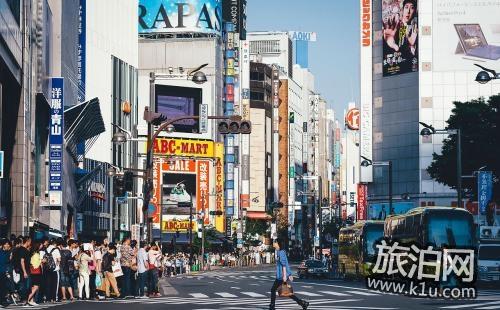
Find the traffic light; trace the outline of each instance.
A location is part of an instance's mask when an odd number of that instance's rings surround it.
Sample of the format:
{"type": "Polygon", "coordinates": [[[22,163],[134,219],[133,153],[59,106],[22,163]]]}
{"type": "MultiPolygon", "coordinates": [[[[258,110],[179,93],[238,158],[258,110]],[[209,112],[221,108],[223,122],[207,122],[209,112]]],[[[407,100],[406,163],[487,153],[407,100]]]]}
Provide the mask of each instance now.
{"type": "Polygon", "coordinates": [[[212,215],[219,216],[223,215],[223,212],[219,210],[217,211],[209,211],[209,215],[212,215]]]}
{"type": "Polygon", "coordinates": [[[131,192],[132,190],[133,192],[133,186],[134,176],[133,172],[129,171],[125,171],[127,172],[124,172],[123,181],[124,179],[124,185],[125,191],[131,192]]]}
{"type": "Polygon", "coordinates": [[[218,123],[218,130],[220,134],[250,134],[251,132],[251,122],[246,120],[223,120],[218,123]]]}
{"type": "Polygon", "coordinates": [[[122,175],[118,175],[114,177],[113,188],[113,190],[114,196],[119,197],[124,197],[125,195],[126,190],[125,189],[124,178],[122,175]]]}
{"type": "Polygon", "coordinates": [[[143,185],[143,210],[147,210],[149,206],[149,203],[151,199],[151,196],[153,188],[153,184],[150,180],[146,180],[143,185]]]}

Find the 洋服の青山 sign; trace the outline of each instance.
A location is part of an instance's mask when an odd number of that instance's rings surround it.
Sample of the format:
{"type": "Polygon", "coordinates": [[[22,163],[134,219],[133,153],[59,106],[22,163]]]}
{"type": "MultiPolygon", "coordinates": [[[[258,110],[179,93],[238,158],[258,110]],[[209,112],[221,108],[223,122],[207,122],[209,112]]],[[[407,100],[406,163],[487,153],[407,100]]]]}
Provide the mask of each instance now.
{"type": "Polygon", "coordinates": [[[156,33],[206,33],[221,34],[222,28],[222,15],[221,0],[139,0],[138,18],[139,30],[139,34],[156,33]]]}
{"type": "Polygon", "coordinates": [[[159,139],[155,139],[153,149],[154,153],[158,155],[181,156],[195,157],[210,158],[214,156],[214,142],[212,141],[199,140],[179,139],[157,138],[159,139]]]}

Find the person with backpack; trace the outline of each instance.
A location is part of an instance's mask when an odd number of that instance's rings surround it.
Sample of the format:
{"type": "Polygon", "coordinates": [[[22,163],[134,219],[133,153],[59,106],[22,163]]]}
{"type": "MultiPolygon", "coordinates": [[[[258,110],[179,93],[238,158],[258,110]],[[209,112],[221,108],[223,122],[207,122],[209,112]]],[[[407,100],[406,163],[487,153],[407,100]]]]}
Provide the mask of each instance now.
{"type": "MultiPolygon", "coordinates": [[[[60,251],[61,256],[60,267],[60,285],[61,289],[62,301],[66,301],[67,297],[66,292],[68,292],[70,300],[73,301],[74,299],[73,289],[71,283],[72,272],[75,270],[74,259],[70,247],[66,246],[64,243],[60,251]]],[[[70,244],[73,240],[69,240],[70,244]]]]}
{"type": "MultiPolygon", "coordinates": [[[[277,239],[272,243],[276,253],[276,278],[271,289],[271,302],[269,308],[270,310],[274,310],[275,308],[276,291],[280,285],[286,285],[288,281],[293,281],[292,273],[288,261],[286,251],[284,250],[286,245],[283,239],[277,239]]],[[[292,294],[290,298],[294,300],[297,304],[301,306],[303,310],[307,310],[309,303],[308,301],[302,300],[292,294]]]]}
{"type": "Polygon", "coordinates": [[[44,256],[45,264],[44,269],[45,275],[47,279],[47,302],[54,302],[58,300],[59,282],[60,261],[61,257],[59,248],[58,247],[62,246],[62,239],[57,241],[53,239],[49,242],[49,245],[44,256]]]}

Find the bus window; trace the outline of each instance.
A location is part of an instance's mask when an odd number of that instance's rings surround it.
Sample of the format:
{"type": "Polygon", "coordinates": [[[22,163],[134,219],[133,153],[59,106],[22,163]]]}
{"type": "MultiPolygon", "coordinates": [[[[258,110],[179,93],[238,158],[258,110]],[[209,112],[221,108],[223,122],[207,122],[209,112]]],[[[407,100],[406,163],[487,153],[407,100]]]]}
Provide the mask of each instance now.
{"type": "Polygon", "coordinates": [[[458,215],[442,214],[436,213],[429,216],[427,233],[428,243],[432,244],[436,248],[441,248],[445,245],[451,247],[473,247],[473,240],[472,225],[465,215],[458,215]]]}
{"type": "Polygon", "coordinates": [[[380,225],[380,227],[374,226],[368,227],[366,228],[364,240],[365,240],[365,250],[368,257],[376,255],[376,252],[375,243],[384,236],[383,230],[383,226],[380,225]]]}

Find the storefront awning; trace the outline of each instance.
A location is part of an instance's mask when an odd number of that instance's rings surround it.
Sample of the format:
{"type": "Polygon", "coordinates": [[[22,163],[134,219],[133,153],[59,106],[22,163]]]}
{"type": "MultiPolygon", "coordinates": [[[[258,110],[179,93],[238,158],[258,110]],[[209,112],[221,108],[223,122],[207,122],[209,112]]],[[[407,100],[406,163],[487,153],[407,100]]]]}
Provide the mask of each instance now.
{"type": "Polygon", "coordinates": [[[105,131],[105,127],[100,108],[100,104],[98,98],[93,99],[66,109],[64,113],[65,132],[64,137],[67,146],[75,158],[77,154],[86,153],[93,144],[99,135],[105,131]],[[85,141],[85,149],[77,152],[77,146],[82,144],[85,141]]]}

